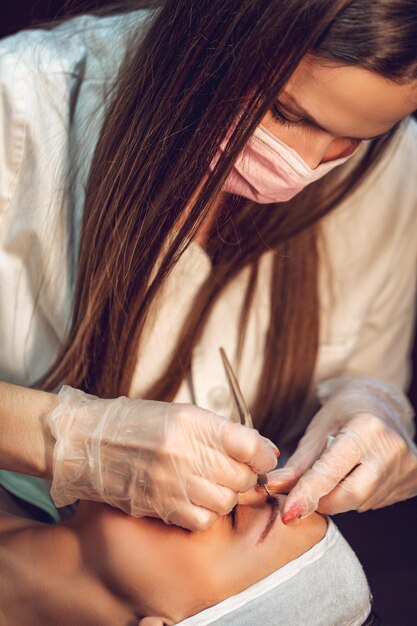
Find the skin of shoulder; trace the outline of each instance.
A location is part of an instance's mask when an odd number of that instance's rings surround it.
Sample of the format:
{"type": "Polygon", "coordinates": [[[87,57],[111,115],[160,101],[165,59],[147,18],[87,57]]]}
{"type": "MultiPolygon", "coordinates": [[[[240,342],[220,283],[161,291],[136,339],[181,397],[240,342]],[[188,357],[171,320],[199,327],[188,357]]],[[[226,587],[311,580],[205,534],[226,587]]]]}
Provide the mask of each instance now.
{"type": "MultiPolygon", "coordinates": [[[[65,523],[50,525],[22,517],[22,513],[6,492],[0,488],[0,569],[2,573],[0,580],[0,623],[23,626],[29,623],[33,626],[72,626],[76,624],[80,626],[113,626],[117,624],[127,624],[134,614],[131,608],[116,600],[114,594],[109,593],[102,580],[88,564],[83,553],[83,534],[80,535],[80,528],[65,523]]],[[[99,555],[100,547],[97,543],[96,552],[99,555]]]]}

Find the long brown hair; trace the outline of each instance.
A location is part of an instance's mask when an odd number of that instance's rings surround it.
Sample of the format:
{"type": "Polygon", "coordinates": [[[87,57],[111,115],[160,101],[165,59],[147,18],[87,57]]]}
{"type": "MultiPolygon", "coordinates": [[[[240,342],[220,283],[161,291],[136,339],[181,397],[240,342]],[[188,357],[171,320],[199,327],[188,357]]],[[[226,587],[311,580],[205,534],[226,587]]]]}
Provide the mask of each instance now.
{"type": "MultiPolygon", "coordinates": [[[[158,2],[135,2],[136,7],[147,5],[155,8],[145,35],[129,53],[120,70],[93,159],[87,187],[71,328],[55,363],[41,383],[49,390],[64,382],[107,398],[128,393],[140,349],[140,340],[146,317],[169,274],[211,210],[234,161],[304,55],[309,52],[346,64],[358,65],[397,81],[416,74],[415,42],[417,38],[414,2],[403,0],[278,0],[162,0],[158,2]],[[223,155],[211,175],[208,168],[225,134],[239,120],[223,155]]],[[[315,183],[289,203],[262,206],[232,195],[213,221],[206,245],[214,266],[184,327],[171,364],[146,396],[172,401],[183,377],[190,371],[192,350],[222,289],[246,266],[251,270],[240,322],[240,347],[241,351],[261,255],[268,250],[274,251],[271,297],[271,318],[257,400],[252,408],[258,428],[274,439],[284,424],[298,410],[310,386],[316,360],[319,331],[317,222],[358,186],[382,154],[392,134],[371,143],[360,164],[342,180],[335,174],[315,183]]]]}

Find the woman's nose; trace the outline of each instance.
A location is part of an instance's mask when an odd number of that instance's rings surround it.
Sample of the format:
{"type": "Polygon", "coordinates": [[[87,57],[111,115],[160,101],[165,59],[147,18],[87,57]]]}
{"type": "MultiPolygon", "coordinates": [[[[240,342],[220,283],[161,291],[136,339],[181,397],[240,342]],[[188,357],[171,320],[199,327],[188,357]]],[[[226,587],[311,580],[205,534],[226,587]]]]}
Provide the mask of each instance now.
{"type": "Polygon", "coordinates": [[[304,154],[299,153],[304,159],[311,169],[315,169],[321,164],[327,163],[331,161],[350,156],[356,149],[360,142],[348,138],[336,137],[326,132],[316,134],[308,140],[303,147],[304,154]]]}
{"type": "Polygon", "coordinates": [[[336,138],[330,143],[328,147],[322,155],[320,163],[325,163],[342,158],[344,158],[352,155],[355,151],[360,142],[351,139],[343,138],[336,138]]]}

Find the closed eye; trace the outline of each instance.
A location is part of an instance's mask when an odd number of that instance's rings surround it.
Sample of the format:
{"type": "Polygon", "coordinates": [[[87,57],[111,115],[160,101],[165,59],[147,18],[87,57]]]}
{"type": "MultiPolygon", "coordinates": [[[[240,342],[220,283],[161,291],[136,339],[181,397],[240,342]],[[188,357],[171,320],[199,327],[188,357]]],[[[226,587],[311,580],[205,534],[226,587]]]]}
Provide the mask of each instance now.
{"type": "Polygon", "coordinates": [[[274,119],[282,125],[290,127],[298,126],[298,127],[307,125],[310,123],[303,118],[292,118],[288,113],[284,113],[283,109],[279,107],[277,103],[274,103],[271,108],[270,111],[274,119]]]}
{"type": "Polygon", "coordinates": [[[231,521],[232,528],[233,530],[236,526],[236,512],[237,506],[236,504],[230,512],[229,512],[228,516],[231,521]]]}
{"type": "Polygon", "coordinates": [[[283,104],[279,100],[274,102],[270,109],[270,111],[274,119],[283,126],[290,127],[307,127],[317,129],[337,137],[347,139],[357,145],[362,141],[367,141],[379,139],[386,136],[392,129],[392,128],[381,134],[369,137],[355,137],[347,136],[335,133],[320,124],[307,112],[297,103],[294,100],[294,105],[296,108],[292,111],[292,105],[283,104]]]}

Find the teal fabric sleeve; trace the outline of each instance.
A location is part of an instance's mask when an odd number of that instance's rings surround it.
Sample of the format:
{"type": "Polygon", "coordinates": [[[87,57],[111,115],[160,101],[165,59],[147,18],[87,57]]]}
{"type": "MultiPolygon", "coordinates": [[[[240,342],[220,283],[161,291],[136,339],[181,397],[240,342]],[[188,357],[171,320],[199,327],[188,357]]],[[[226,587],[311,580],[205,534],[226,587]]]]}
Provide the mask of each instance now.
{"type": "Polygon", "coordinates": [[[49,494],[50,485],[49,481],[39,478],[4,470],[0,470],[0,485],[11,494],[26,502],[30,503],[44,512],[50,517],[51,522],[58,522],[62,519],[58,510],[55,506],[49,494]]]}

